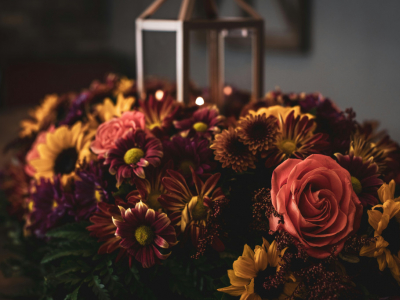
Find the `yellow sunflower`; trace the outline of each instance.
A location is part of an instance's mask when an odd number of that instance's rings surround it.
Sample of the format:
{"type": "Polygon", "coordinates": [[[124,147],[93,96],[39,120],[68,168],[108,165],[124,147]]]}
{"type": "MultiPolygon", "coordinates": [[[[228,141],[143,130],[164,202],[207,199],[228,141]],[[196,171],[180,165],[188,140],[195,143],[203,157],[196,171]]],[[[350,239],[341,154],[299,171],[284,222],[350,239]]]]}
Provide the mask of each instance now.
{"type": "Polygon", "coordinates": [[[126,99],[122,93],[118,94],[116,105],[108,98],[105,99],[102,104],[100,104],[96,105],[95,109],[97,113],[98,116],[102,122],[104,122],[108,121],[114,117],[121,117],[123,112],[130,111],[130,110],[132,106],[135,102],[135,98],[133,97],[126,97],[126,99]]]}
{"type": "Polygon", "coordinates": [[[313,115],[309,114],[305,114],[301,113],[301,109],[300,106],[288,107],[284,107],[279,105],[275,105],[273,106],[260,108],[256,112],[252,110],[248,112],[252,115],[261,115],[265,113],[266,117],[273,116],[279,120],[281,119],[280,116],[282,117],[282,120],[286,120],[286,118],[293,110],[295,119],[298,115],[302,116],[308,116],[309,119],[313,119],[315,118],[313,115]]]}
{"type": "Polygon", "coordinates": [[[257,245],[254,252],[248,245],[245,245],[243,253],[233,264],[233,270],[228,270],[228,275],[230,280],[231,286],[218,289],[218,291],[226,293],[232,296],[241,296],[240,300],[285,299],[291,296],[294,292],[298,284],[298,283],[289,280],[284,284],[273,290],[264,290],[263,285],[265,278],[276,273],[280,267],[281,255],[283,255],[285,250],[279,251],[275,241],[270,245],[268,241],[263,238],[263,245],[259,246],[257,245]]]}
{"type": "Polygon", "coordinates": [[[377,191],[380,199],[383,204],[376,205],[372,209],[368,211],[369,223],[375,230],[374,235],[376,240],[369,245],[363,247],[360,251],[360,256],[376,257],[379,265],[379,269],[382,271],[387,267],[389,268],[393,276],[400,285],[400,205],[399,198],[394,199],[394,181],[392,180],[389,185],[385,184],[377,191]]]}
{"type": "Polygon", "coordinates": [[[36,180],[42,177],[52,179],[54,175],[61,175],[61,180],[64,185],[68,184],[69,179],[75,176],[75,170],[84,160],[89,161],[91,158],[91,153],[89,148],[91,139],[95,133],[94,131],[90,131],[84,126],[82,126],[81,122],[77,122],[71,129],[64,125],[61,126],[51,133],[47,133],[45,143],[38,145],[39,158],[27,162],[37,171],[34,176],[36,180]]]}
{"type": "Polygon", "coordinates": [[[26,119],[20,122],[21,130],[19,136],[22,138],[29,136],[44,129],[48,124],[54,123],[56,116],[56,112],[55,108],[58,103],[58,96],[55,94],[46,96],[42,103],[34,109],[29,111],[30,119],[26,119]]]}

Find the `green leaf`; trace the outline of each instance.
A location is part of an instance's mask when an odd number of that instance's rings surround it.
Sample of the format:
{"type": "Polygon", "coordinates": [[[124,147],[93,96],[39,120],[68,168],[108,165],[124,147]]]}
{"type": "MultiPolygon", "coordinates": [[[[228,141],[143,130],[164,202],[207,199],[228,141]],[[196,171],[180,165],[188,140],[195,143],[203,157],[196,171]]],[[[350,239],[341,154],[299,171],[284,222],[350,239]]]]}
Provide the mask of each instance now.
{"type": "Polygon", "coordinates": [[[45,255],[40,263],[44,264],[59,258],[61,257],[70,256],[89,256],[92,252],[92,251],[88,249],[84,249],[77,248],[73,249],[66,249],[62,250],[58,249],[45,255]]]}
{"type": "Polygon", "coordinates": [[[67,295],[64,300],[78,300],[78,293],[81,286],[78,286],[72,293],[67,295]]]}
{"type": "Polygon", "coordinates": [[[89,222],[83,221],[85,222],[71,223],[67,224],[49,231],[46,235],[49,237],[56,238],[62,238],[70,240],[79,241],[88,241],[88,239],[92,239],[90,236],[89,231],[85,228],[92,224],[89,222]]]}
{"type": "Polygon", "coordinates": [[[92,279],[93,279],[91,283],[89,284],[93,286],[92,289],[95,295],[99,297],[97,298],[100,300],[110,300],[110,297],[108,291],[105,289],[103,284],[101,284],[101,281],[98,276],[93,276],[92,279]]]}

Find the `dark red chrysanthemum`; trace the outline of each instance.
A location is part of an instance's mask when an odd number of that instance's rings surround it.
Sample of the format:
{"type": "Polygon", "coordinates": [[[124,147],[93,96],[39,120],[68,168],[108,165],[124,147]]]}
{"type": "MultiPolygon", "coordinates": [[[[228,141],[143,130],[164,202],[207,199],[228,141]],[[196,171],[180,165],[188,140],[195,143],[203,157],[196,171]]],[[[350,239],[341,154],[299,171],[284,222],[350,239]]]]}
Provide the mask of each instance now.
{"type": "Polygon", "coordinates": [[[179,130],[181,136],[186,137],[190,137],[197,136],[201,137],[210,138],[221,130],[217,127],[219,126],[224,117],[219,114],[219,110],[214,106],[212,107],[205,107],[201,108],[194,112],[190,118],[179,121],[174,121],[174,125],[177,130],[179,130]]]}
{"type": "Polygon", "coordinates": [[[266,162],[266,167],[272,167],[291,157],[303,159],[312,154],[317,154],[322,152],[328,148],[329,144],[327,140],[328,136],[325,134],[319,133],[315,134],[313,133],[314,125],[314,120],[310,119],[306,116],[294,116],[294,111],[292,111],[286,118],[285,120],[281,119],[280,122],[281,126],[280,133],[277,137],[273,148],[263,153],[263,157],[267,157],[266,162]]]}
{"type": "Polygon", "coordinates": [[[350,173],[351,177],[351,181],[354,191],[357,195],[362,205],[365,206],[371,205],[372,206],[378,204],[377,191],[382,184],[384,184],[382,180],[378,178],[380,174],[378,172],[378,165],[371,160],[365,161],[359,156],[355,156],[352,151],[347,155],[343,155],[339,153],[335,154],[337,158],[339,164],[350,173]]]}
{"type": "MultiPolygon", "coordinates": [[[[179,228],[181,232],[190,235],[193,245],[197,247],[199,239],[204,238],[204,233],[210,218],[214,211],[214,204],[225,199],[225,196],[220,188],[215,188],[220,177],[219,173],[213,175],[204,182],[200,180],[198,176],[192,171],[193,181],[196,188],[197,194],[193,194],[189,188],[184,177],[179,173],[172,170],[168,170],[169,177],[163,177],[163,183],[168,193],[161,195],[159,201],[167,212],[171,220],[179,228]]],[[[215,235],[215,243],[221,244],[218,237],[215,235]]]]}
{"type": "Polygon", "coordinates": [[[190,168],[191,166],[198,175],[210,172],[215,166],[215,162],[213,162],[213,155],[212,151],[209,147],[210,142],[206,139],[202,139],[194,138],[195,139],[184,138],[180,136],[175,136],[172,140],[163,142],[163,147],[166,161],[172,160],[174,164],[174,168],[183,174],[187,178],[191,178],[191,172],[190,168]]]}
{"type": "Polygon", "coordinates": [[[117,186],[121,185],[124,179],[132,178],[135,175],[141,178],[145,178],[145,174],[144,169],[150,165],[155,167],[159,165],[163,154],[161,141],[153,136],[144,132],[145,131],[139,129],[135,131],[133,130],[123,137],[116,140],[115,147],[111,149],[107,152],[104,164],[110,165],[109,169],[110,173],[116,175],[117,181],[117,186]]]}
{"type": "Polygon", "coordinates": [[[274,116],[270,116],[267,118],[265,114],[257,115],[250,114],[245,117],[242,117],[238,123],[237,130],[240,141],[247,146],[254,156],[258,152],[267,151],[275,141],[277,136],[279,133],[279,129],[278,120],[274,116]]]}
{"type": "Polygon", "coordinates": [[[220,161],[223,168],[227,167],[231,167],[234,171],[239,172],[243,172],[250,168],[256,168],[255,164],[256,158],[249,150],[247,146],[240,142],[239,137],[237,131],[233,127],[229,127],[229,129],[225,130],[221,133],[216,135],[215,139],[210,147],[212,149],[214,149],[215,160],[220,161]]]}
{"type": "Polygon", "coordinates": [[[121,238],[120,246],[126,250],[131,262],[132,256],[141,263],[144,268],[148,268],[160,262],[160,260],[165,260],[171,254],[161,254],[160,248],[165,249],[169,248],[177,243],[176,234],[175,230],[166,214],[155,211],[142,202],[138,202],[133,209],[120,207],[122,221],[113,217],[113,222],[117,228],[115,235],[121,238]]]}

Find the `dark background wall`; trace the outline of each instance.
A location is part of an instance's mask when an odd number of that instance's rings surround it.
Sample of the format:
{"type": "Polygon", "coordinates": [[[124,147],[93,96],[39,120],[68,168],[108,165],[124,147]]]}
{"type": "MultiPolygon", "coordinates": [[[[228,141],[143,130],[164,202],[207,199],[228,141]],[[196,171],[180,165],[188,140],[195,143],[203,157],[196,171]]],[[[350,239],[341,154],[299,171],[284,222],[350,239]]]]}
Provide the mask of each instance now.
{"type": "MultiPolygon", "coordinates": [[[[83,88],[94,78],[101,78],[106,71],[119,71],[131,76],[135,74],[134,56],[135,52],[135,18],[153,1],[147,0],[0,0],[0,83],[2,87],[1,101],[3,112],[13,105],[20,107],[38,102],[45,94],[83,88]]],[[[265,51],[265,92],[279,86],[283,91],[304,92],[319,91],[336,101],[341,108],[354,107],[359,119],[380,119],[382,124],[396,140],[400,141],[400,125],[398,116],[400,112],[399,90],[400,50],[400,2],[396,0],[380,2],[373,0],[320,0],[312,1],[311,28],[311,49],[305,53],[293,52],[265,51]]],[[[156,75],[171,79],[175,77],[174,64],[175,41],[172,34],[151,33],[145,36],[145,68],[148,75],[156,75]]],[[[246,89],[250,86],[249,65],[250,61],[249,46],[230,45],[227,50],[227,83],[246,89]]],[[[191,78],[200,86],[207,85],[207,75],[204,37],[197,35],[192,38],[191,63],[191,78]]],[[[273,27],[280,21],[274,11],[274,0],[251,0],[266,18],[267,29],[273,27]]],[[[232,0],[219,0],[222,15],[238,15],[238,10],[232,0]]],[[[180,0],[170,0],[160,16],[173,17],[176,13],[180,0]]]]}

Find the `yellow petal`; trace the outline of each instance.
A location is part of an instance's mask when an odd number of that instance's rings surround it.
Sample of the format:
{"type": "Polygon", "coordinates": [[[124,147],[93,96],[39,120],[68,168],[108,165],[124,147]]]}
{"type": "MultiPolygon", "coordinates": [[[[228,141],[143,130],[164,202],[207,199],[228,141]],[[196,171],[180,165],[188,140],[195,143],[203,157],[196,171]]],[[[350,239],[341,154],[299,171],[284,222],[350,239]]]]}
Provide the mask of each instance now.
{"type": "Polygon", "coordinates": [[[279,261],[279,254],[280,254],[277,248],[277,245],[275,241],[273,241],[268,250],[268,259],[270,266],[275,267],[278,265],[279,261]]]}
{"type": "Polygon", "coordinates": [[[256,250],[255,251],[254,262],[255,260],[255,267],[257,272],[262,271],[266,269],[268,265],[268,255],[264,248],[265,247],[257,246],[256,250]]]}
{"type": "Polygon", "coordinates": [[[246,244],[244,247],[244,248],[242,256],[245,257],[249,257],[253,259],[254,259],[254,251],[246,244]]]}
{"type": "Polygon", "coordinates": [[[268,250],[270,246],[270,244],[263,236],[262,241],[263,239],[263,245],[266,251],[268,251],[268,250]]]}
{"type": "Polygon", "coordinates": [[[377,259],[380,271],[382,271],[386,268],[387,264],[385,254],[378,256],[377,259]]]}
{"type": "Polygon", "coordinates": [[[243,278],[252,279],[256,277],[257,273],[255,268],[255,264],[253,259],[248,257],[244,257],[240,256],[233,264],[233,268],[236,276],[239,277],[243,278]]]}
{"type": "Polygon", "coordinates": [[[228,270],[228,276],[230,280],[231,285],[236,286],[243,286],[243,287],[249,284],[250,284],[250,279],[243,278],[236,276],[233,270],[228,270]]]}
{"type": "Polygon", "coordinates": [[[376,230],[378,227],[379,221],[381,220],[382,214],[380,211],[376,210],[372,209],[374,210],[368,210],[368,221],[371,226],[376,230]]]}
{"type": "Polygon", "coordinates": [[[219,292],[223,292],[228,294],[232,296],[238,296],[242,295],[245,291],[245,287],[244,286],[242,287],[234,286],[230,286],[228,287],[217,289],[219,292]]]}

